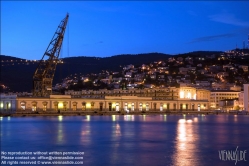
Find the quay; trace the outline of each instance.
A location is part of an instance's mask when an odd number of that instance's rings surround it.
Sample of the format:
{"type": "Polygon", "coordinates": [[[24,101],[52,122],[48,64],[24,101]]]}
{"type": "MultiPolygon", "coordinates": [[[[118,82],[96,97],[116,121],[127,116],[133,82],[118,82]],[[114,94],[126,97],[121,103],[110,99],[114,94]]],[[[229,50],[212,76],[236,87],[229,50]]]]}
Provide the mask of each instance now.
{"type": "Polygon", "coordinates": [[[133,112],[119,111],[101,111],[98,110],[94,111],[88,111],[84,112],[80,111],[68,111],[54,112],[56,111],[46,112],[42,111],[40,112],[36,111],[34,112],[26,111],[22,111],[10,113],[6,112],[1,112],[0,115],[2,117],[9,117],[7,116],[14,117],[25,117],[44,116],[83,116],[90,115],[94,116],[98,115],[102,116],[102,115],[106,116],[115,115],[249,115],[249,113],[245,111],[236,111],[228,112],[208,111],[197,111],[199,112],[193,111],[183,111],[185,112],[179,111],[143,111],[139,112],[137,111],[133,112]]]}
{"type": "MultiPolygon", "coordinates": [[[[0,95],[1,100],[0,103],[0,111],[3,115],[20,116],[40,116],[63,115],[124,115],[129,114],[133,115],[154,114],[248,114],[249,103],[248,102],[247,94],[244,93],[244,107],[240,107],[238,104],[239,99],[235,98],[239,92],[225,92],[224,96],[230,96],[225,100],[221,100],[225,97],[219,97],[219,103],[215,102],[215,108],[212,101],[214,97],[218,99],[214,93],[204,89],[198,89],[191,87],[179,87],[181,88],[169,87],[171,88],[134,90],[114,90],[86,91],[78,92],[72,91],[68,92],[64,95],[51,95],[47,97],[22,96],[3,94],[0,95]]],[[[217,92],[220,96],[224,92],[217,92]]],[[[246,83],[244,89],[248,86],[246,83]]]]}

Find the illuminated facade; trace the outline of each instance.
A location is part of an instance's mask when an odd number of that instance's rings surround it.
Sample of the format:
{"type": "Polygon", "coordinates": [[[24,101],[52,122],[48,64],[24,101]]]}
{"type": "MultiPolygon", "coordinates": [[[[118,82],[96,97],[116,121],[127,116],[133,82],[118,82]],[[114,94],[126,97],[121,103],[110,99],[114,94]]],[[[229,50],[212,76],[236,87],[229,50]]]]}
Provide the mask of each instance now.
{"type": "Polygon", "coordinates": [[[244,110],[244,93],[242,90],[238,95],[238,105],[240,110],[244,110]]]}
{"type": "MultiPolygon", "coordinates": [[[[20,111],[22,110],[25,111],[128,111],[126,112],[135,111],[198,111],[209,110],[209,99],[210,91],[202,89],[198,89],[191,87],[186,87],[176,88],[172,88],[152,89],[146,89],[138,90],[140,89],[123,90],[117,89],[113,90],[85,91],[67,91],[65,95],[52,95],[48,98],[28,97],[15,97],[14,101],[11,101],[16,104],[14,104],[12,109],[20,111]]],[[[3,105],[6,105],[6,101],[4,101],[3,105]]]]}
{"type": "Polygon", "coordinates": [[[1,98],[0,103],[0,108],[1,112],[3,110],[8,111],[12,111],[16,110],[16,103],[17,95],[12,95],[0,94],[0,100],[1,98]]]}
{"type": "Polygon", "coordinates": [[[174,87],[170,87],[172,88],[161,88],[155,89],[157,88],[152,89],[148,88],[142,89],[135,89],[121,90],[123,89],[106,90],[106,89],[94,91],[95,90],[88,90],[76,91],[70,90],[65,92],[66,95],[70,95],[75,98],[85,98],[104,99],[106,95],[107,96],[114,96],[118,97],[123,96],[129,96],[148,97],[152,97],[152,99],[159,100],[177,100],[179,95],[179,89],[174,87]]]}
{"type": "Polygon", "coordinates": [[[245,111],[249,111],[249,84],[244,84],[244,109],[245,111]]]}
{"type": "Polygon", "coordinates": [[[210,99],[210,109],[221,109],[219,105],[219,103],[221,100],[228,99],[234,99],[240,97],[237,95],[241,92],[237,91],[227,90],[213,90],[212,92],[211,90],[210,99]]]}
{"type": "MultiPolygon", "coordinates": [[[[209,109],[209,105],[208,100],[189,100],[185,99],[173,100],[153,100],[152,97],[123,96],[105,96],[105,99],[91,99],[73,98],[69,95],[51,95],[50,98],[40,98],[22,97],[18,97],[12,100],[12,105],[9,105],[8,109],[20,111],[78,111],[82,112],[105,111],[125,111],[129,112],[154,111],[204,111],[209,109]]],[[[8,99],[6,98],[3,102],[6,104],[8,99]]]]}
{"type": "Polygon", "coordinates": [[[210,98],[210,91],[205,89],[199,89],[192,87],[183,87],[179,88],[172,87],[168,88],[157,88],[149,89],[151,88],[139,89],[132,89],[124,90],[120,89],[108,90],[105,89],[96,91],[92,90],[87,90],[77,91],[69,90],[65,92],[66,95],[70,95],[74,98],[85,98],[104,99],[106,95],[107,96],[131,96],[146,97],[150,97],[155,100],[174,100],[183,99],[204,100],[209,100],[210,98]]]}
{"type": "Polygon", "coordinates": [[[192,87],[182,87],[180,88],[179,97],[181,99],[192,99],[196,100],[196,94],[197,96],[196,92],[197,94],[196,89],[197,88],[192,87]]]}

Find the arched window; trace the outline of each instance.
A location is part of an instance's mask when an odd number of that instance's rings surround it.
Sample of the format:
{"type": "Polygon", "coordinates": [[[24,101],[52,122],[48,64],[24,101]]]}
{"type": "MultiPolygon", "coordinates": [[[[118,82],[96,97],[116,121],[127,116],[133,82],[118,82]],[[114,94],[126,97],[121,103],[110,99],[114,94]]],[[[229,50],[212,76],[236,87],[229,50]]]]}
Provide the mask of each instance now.
{"type": "Polygon", "coordinates": [[[170,103],[167,103],[167,110],[170,110],[170,103]]]}
{"type": "Polygon", "coordinates": [[[124,111],[127,111],[128,109],[128,104],[126,102],[124,105],[124,111]]]}
{"type": "Polygon", "coordinates": [[[59,104],[56,100],[54,103],[54,110],[57,111],[58,111],[58,104],[59,104]]]}
{"type": "Polygon", "coordinates": [[[86,111],[86,102],[82,102],[82,111],[86,111]]]}
{"type": "Polygon", "coordinates": [[[174,103],[173,105],[174,109],[173,107],[174,111],[176,111],[176,103],[174,103]]]}
{"type": "Polygon", "coordinates": [[[192,111],[194,111],[194,109],[195,105],[193,103],[192,105],[192,111]]]}
{"type": "Polygon", "coordinates": [[[91,102],[91,110],[94,110],[94,102],[91,102]]]}
{"type": "Polygon", "coordinates": [[[37,107],[37,103],[38,102],[34,101],[32,103],[32,111],[36,111],[37,107]]]}
{"type": "Polygon", "coordinates": [[[6,104],[6,110],[9,110],[10,108],[10,103],[8,101],[6,104]]]}
{"type": "Polygon", "coordinates": [[[22,101],[20,102],[21,110],[26,110],[26,102],[22,101]]]}
{"type": "Polygon", "coordinates": [[[139,111],[142,111],[142,103],[140,103],[139,106],[139,111]]]}
{"type": "Polygon", "coordinates": [[[107,104],[109,104],[109,111],[113,110],[112,109],[112,103],[111,102],[107,104]]]}
{"type": "Polygon", "coordinates": [[[181,112],[183,108],[183,104],[180,104],[180,110],[181,112]]]}
{"type": "Polygon", "coordinates": [[[47,109],[47,103],[49,102],[44,101],[43,103],[42,101],[43,107],[43,111],[46,111],[47,109]]]}
{"type": "Polygon", "coordinates": [[[72,105],[73,103],[73,111],[76,111],[77,109],[77,102],[73,102],[72,105]]]}
{"type": "Polygon", "coordinates": [[[154,109],[154,111],[156,111],[156,107],[157,103],[153,103],[154,109]]]}
{"type": "Polygon", "coordinates": [[[119,103],[116,103],[116,111],[119,111],[119,103]]]}
{"type": "Polygon", "coordinates": [[[160,103],[160,111],[163,111],[163,103],[160,103]]]}
{"type": "Polygon", "coordinates": [[[146,111],[149,111],[149,103],[146,103],[146,111]]]}
{"type": "Polygon", "coordinates": [[[134,108],[134,103],[132,103],[131,106],[131,111],[132,111],[136,110],[134,108]]]}
{"type": "Polygon", "coordinates": [[[103,102],[101,102],[99,103],[100,109],[101,112],[103,109],[103,102]]]}
{"type": "Polygon", "coordinates": [[[0,109],[3,109],[3,102],[1,102],[0,105],[0,109]]]}
{"type": "Polygon", "coordinates": [[[66,111],[67,109],[67,102],[63,102],[63,110],[66,111]]]}

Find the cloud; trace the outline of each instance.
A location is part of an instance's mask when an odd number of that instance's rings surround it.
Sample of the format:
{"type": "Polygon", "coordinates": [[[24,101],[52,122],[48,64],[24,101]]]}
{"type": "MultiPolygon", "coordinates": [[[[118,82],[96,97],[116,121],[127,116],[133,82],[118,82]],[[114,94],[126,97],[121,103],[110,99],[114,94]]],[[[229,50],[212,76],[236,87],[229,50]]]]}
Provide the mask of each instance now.
{"type": "Polygon", "coordinates": [[[228,38],[236,36],[236,34],[232,33],[226,33],[228,34],[224,34],[209,36],[207,36],[193,39],[190,43],[189,41],[189,44],[193,43],[202,42],[212,41],[217,40],[221,38],[228,38]]]}
{"type": "Polygon", "coordinates": [[[243,27],[249,26],[249,21],[244,21],[239,19],[235,17],[235,15],[227,13],[222,13],[218,14],[209,16],[209,19],[212,21],[223,23],[237,26],[245,26],[243,27]]]}

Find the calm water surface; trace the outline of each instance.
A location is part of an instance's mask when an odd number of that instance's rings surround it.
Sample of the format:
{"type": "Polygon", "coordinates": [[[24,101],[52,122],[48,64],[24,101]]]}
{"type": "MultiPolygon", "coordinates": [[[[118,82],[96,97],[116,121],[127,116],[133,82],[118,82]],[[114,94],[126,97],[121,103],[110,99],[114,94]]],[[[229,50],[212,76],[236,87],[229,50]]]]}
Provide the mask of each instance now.
{"type": "Polygon", "coordinates": [[[122,116],[114,115],[112,116],[69,116],[47,117],[1,117],[1,151],[84,151],[84,165],[97,166],[109,166],[116,165],[120,166],[127,165],[163,165],[161,166],[173,165],[198,166],[235,165],[235,161],[220,161],[218,151],[223,150],[235,150],[238,145],[238,150],[247,150],[246,157],[246,161],[238,161],[236,165],[249,165],[249,115],[191,115],[187,116],[179,115],[128,115],[122,116]]]}

